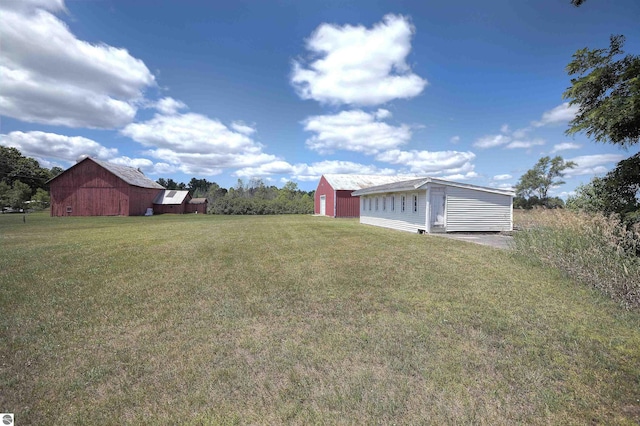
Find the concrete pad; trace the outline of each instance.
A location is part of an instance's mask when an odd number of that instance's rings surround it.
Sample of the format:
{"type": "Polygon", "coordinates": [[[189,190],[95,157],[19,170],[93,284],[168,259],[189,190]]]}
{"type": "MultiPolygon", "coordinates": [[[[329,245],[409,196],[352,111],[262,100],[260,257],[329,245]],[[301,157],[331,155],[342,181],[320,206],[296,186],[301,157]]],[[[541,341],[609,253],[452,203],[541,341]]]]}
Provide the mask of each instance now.
{"type": "Polygon", "coordinates": [[[430,235],[474,243],[493,247],[501,249],[511,249],[513,242],[513,236],[496,233],[446,233],[440,234],[436,233],[430,235]]]}

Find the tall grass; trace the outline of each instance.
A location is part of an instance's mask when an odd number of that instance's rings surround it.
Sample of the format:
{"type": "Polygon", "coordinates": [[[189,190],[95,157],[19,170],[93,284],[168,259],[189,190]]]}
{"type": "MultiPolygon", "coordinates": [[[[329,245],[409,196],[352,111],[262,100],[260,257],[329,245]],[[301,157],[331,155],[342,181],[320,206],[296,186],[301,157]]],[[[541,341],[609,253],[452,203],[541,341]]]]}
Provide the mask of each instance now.
{"type": "Polygon", "coordinates": [[[618,217],[575,212],[564,210],[535,210],[517,215],[516,222],[521,231],[514,234],[516,252],[525,256],[531,256],[545,264],[558,268],[568,274],[571,278],[599,289],[628,308],[640,308],[640,225],[628,226],[621,222],[618,217]]]}

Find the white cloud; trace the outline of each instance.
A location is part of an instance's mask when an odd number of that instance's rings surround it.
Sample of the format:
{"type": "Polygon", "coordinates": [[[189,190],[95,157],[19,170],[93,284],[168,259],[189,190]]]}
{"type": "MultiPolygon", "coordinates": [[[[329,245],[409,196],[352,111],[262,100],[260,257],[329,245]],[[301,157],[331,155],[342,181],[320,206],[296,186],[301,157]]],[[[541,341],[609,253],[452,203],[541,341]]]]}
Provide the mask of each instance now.
{"type": "Polygon", "coordinates": [[[231,124],[232,129],[236,131],[245,135],[250,135],[256,132],[255,128],[248,125],[241,121],[236,121],[231,124]]]}
{"type": "Polygon", "coordinates": [[[170,97],[166,97],[161,99],[155,103],[155,108],[160,112],[165,115],[171,115],[175,114],[179,111],[187,108],[186,104],[178,100],[176,100],[170,97]]]}
{"type": "Polygon", "coordinates": [[[396,175],[397,171],[390,168],[380,168],[373,165],[366,165],[349,161],[328,160],[326,161],[312,163],[311,165],[301,164],[294,165],[294,176],[297,180],[304,181],[317,181],[322,174],[353,174],[376,175],[396,175]]]}
{"type": "Polygon", "coordinates": [[[188,174],[216,175],[228,168],[236,168],[253,167],[278,160],[276,156],[262,152],[263,146],[245,134],[232,130],[217,120],[195,113],[164,115],[158,114],[152,119],[145,122],[129,124],[120,133],[150,148],[147,154],[169,164],[188,174]]]}
{"type": "Polygon", "coordinates": [[[384,17],[382,22],[375,24],[370,30],[362,26],[321,24],[306,41],[306,48],[311,54],[309,61],[294,60],[291,82],[301,99],[312,99],[323,103],[357,105],[378,105],[395,99],[415,97],[423,91],[428,82],[412,72],[406,60],[411,50],[411,39],[415,30],[408,17],[390,14],[384,17]]]}
{"type": "Polygon", "coordinates": [[[527,135],[531,130],[531,128],[527,127],[519,129],[515,130],[512,134],[512,137],[516,139],[523,139],[527,137],[527,135]]]}
{"type": "Polygon", "coordinates": [[[473,171],[468,172],[463,174],[459,173],[445,176],[442,176],[442,179],[454,181],[462,181],[472,179],[478,177],[477,173],[473,171]]]}
{"type": "Polygon", "coordinates": [[[525,149],[530,148],[534,146],[540,146],[545,144],[545,141],[541,139],[532,139],[534,140],[525,141],[519,140],[510,142],[509,144],[505,146],[505,148],[510,149],[514,149],[523,148],[525,149]]]}
{"type": "Polygon", "coordinates": [[[0,37],[2,44],[0,51],[0,80],[2,84],[0,95],[0,114],[24,121],[72,127],[113,128],[125,125],[133,120],[137,109],[134,103],[141,99],[146,88],[155,85],[155,79],[142,60],[132,57],[127,50],[103,44],[95,45],[78,39],[70,31],[66,24],[44,8],[54,12],[65,10],[63,1],[50,2],[31,0],[17,7],[14,1],[0,2],[0,37]]]}
{"type": "Polygon", "coordinates": [[[503,124],[500,129],[500,132],[504,134],[508,134],[510,130],[508,124],[503,124]]]}
{"type": "Polygon", "coordinates": [[[535,121],[531,123],[534,127],[539,127],[554,124],[566,123],[574,119],[579,109],[578,105],[570,105],[566,102],[550,110],[543,113],[542,117],[539,121],[535,121]]]}
{"type": "Polygon", "coordinates": [[[512,179],[513,177],[512,175],[508,174],[499,174],[501,175],[497,175],[493,176],[492,180],[495,181],[499,181],[512,179]]]}
{"type": "Polygon", "coordinates": [[[506,183],[500,183],[502,184],[492,185],[492,187],[499,189],[509,190],[513,190],[514,189],[514,185],[506,183]]]}
{"type": "Polygon", "coordinates": [[[565,175],[569,177],[583,175],[591,175],[602,174],[608,171],[608,168],[604,165],[611,165],[620,161],[625,158],[623,155],[615,154],[599,154],[595,155],[579,156],[566,160],[576,162],[577,167],[565,170],[565,175]]]}
{"type": "Polygon", "coordinates": [[[460,139],[460,136],[453,136],[450,140],[450,141],[452,144],[456,144],[459,143],[460,139]]]}
{"type": "Polygon", "coordinates": [[[575,143],[567,142],[563,142],[565,143],[555,144],[551,152],[552,154],[560,151],[567,150],[578,149],[582,147],[582,145],[575,143]]]}
{"type": "Polygon", "coordinates": [[[471,162],[475,159],[475,154],[471,152],[445,151],[419,151],[415,150],[407,151],[403,151],[396,149],[381,153],[376,156],[376,160],[396,165],[400,165],[408,167],[409,171],[416,174],[428,174],[435,175],[447,173],[455,174],[472,172],[474,167],[471,162]]]}
{"type": "Polygon", "coordinates": [[[380,168],[373,165],[366,165],[349,161],[329,160],[309,164],[301,163],[293,165],[281,159],[255,167],[247,167],[236,171],[232,175],[243,178],[267,178],[277,175],[288,175],[281,180],[285,182],[292,179],[300,181],[317,181],[322,174],[361,174],[384,175],[393,175],[398,174],[396,170],[389,168],[380,168]]]}
{"type": "Polygon", "coordinates": [[[277,175],[289,175],[294,173],[294,166],[283,160],[278,160],[260,165],[256,167],[248,167],[237,170],[233,173],[234,176],[248,178],[262,178],[277,175]]]}
{"type": "Polygon", "coordinates": [[[107,148],[97,142],[87,138],[76,136],[68,136],[38,131],[27,132],[15,131],[7,134],[0,135],[0,145],[7,147],[13,147],[19,149],[23,155],[46,159],[53,159],[62,160],[70,163],[74,162],[82,155],[86,155],[103,160],[107,160],[117,155],[118,150],[114,148],[107,148]]]}
{"type": "Polygon", "coordinates": [[[118,156],[117,148],[108,148],[95,141],[84,137],[63,135],[38,131],[25,132],[15,131],[8,134],[0,134],[0,146],[11,147],[19,149],[23,155],[36,158],[43,167],[61,166],[60,162],[65,163],[64,167],[74,164],[78,159],[84,156],[89,156],[97,159],[141,169],[145,172],[159,174],[175,172],[176,168],[164,163],[157,163],[145,158],[132,158],[125,156],[118,156]]]}
{"type": "Polygon", "coordinates": [[[0,6],[1,9],[11,9],[23,12],[32,12],[38,9],[45,9],[53,12],[64,11],[65,9],[64,0],[3,0],[0,6]]]}
{"type": "Polygon", "coordinates": [[[483,149],[495,147],[507,144],[511,141],[510,137],[501,134],[499,135],[491,135],[485,136],[477,140],[473,144],[473,146],[483,149]]]}
{"type": "Polygon", "coordinates": [[[392,126],[381,121],[379,117],[388,117],[390,112],[381,109],[372,114],[359,110],[343,111],[335,115],[313,116],[306,119],[303,123],[306,131],[317,133],[306,141],[307,147],[320,153],[328,153],[338,150],[344,150],[372,154],[388,149],[395,148],[408,142],[412,135],[409,125],[392,126]]]}

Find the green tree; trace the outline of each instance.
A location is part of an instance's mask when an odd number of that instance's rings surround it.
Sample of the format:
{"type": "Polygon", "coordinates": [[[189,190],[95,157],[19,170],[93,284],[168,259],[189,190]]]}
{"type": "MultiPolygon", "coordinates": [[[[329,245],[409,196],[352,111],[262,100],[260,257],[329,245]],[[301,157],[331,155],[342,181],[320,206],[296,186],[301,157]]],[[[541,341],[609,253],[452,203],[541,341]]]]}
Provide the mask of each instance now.
{"type": "Polygon", "coordinates": [[[570,100],[570,105],[577,105],[579,109],[577,115],[569,124],[568,135],[582,132],[600,142],[607,142],[624,146],[629,146],[640,142],[640,57],[633,55],[623,55],[622,47],[626,38],[621,35],[612,35],[608,49],[580,49],[573,56],[573,61],[566,66],[568,74],[578,76],[571,79],[571,85],[563,94],[563,98],[570,100]]]}
{"type": "Polygon", "coordinates": [[[210,182],[205,179],[200,179],[192,178],[189,183],[187,187],[191,194],[193,198],[198,198],[205,197],[209,189],[213,182],[210,182]]]}
{"type": "Polygon", "coordinates": [[[27,201],[29,201],[31,197],[31,188],[27,184],[20,181],[16,180],[8,194],[8,201],[11,208],[18,209],[24,209],[27,201]]]}
{"type": "Polygon", "coordinates": [[[620,215],[625,221],[635,221],[640,220],[640,152],[633,156],[618,163],[615,168],[602,178],[595,178],[588,184],[578,187],[575,195],[567,199],[567,207],[592,212],[598,211],[607,214],[615,213],[620,215]]]}
{"type": "Polygon", "coordinates": [[[50,197],[48,192],[40,188],[38,188],[33,196],[31,200],[32,202],[31,207],[37,210],[41,210],[48,207],[50,203],[50,197]]]}
{"type": "Polygon", "coordinates": [[[11,186],[6,183],[5,181],[1,180],[0,181],[0,211],[3,211],[5,207],[9,206],[9,197],[11,189],[11,186]]]}
{"type": "Polygon", "coordinates": [[[564,170],[575,167],[576,163],[569,161],[565,161],[562,157],[558,156],[553,158],[546,156],[539,159],[535,166],[522,175],[516,186],[516,193],[517,197],[527,200],[533,200],[536,196],[540,203],[538,204],[550,207],[557,206],[557,199],[551,204],[548,198],[548,191],[551,187],[561,185],[565,183],[561,178],[564,176],[564,170]]]}

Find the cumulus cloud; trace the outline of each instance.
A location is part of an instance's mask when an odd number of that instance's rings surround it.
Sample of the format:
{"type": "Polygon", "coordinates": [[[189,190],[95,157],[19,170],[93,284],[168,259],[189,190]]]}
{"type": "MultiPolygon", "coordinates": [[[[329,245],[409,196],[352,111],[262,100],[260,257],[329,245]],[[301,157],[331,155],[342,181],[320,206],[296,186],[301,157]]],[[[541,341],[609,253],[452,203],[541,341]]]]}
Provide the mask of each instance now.
{"type": "Polygon", "coordinates": [[[501,134],[497,135],[490,135],[480,138],[473,143],[473,146],[483,149],[495,147],[507,144],[511,141],[511,137],[501,134]]]}
{"type": "Polygon", "coordinates": [[[499,174],[501,175],[497,175],[493,176],[492,180],[495,181],[499,181],[512,179],[513,177],[512,175],[508,174],[499,174]]]}
{"type": "Polygon", "coordinates": [[[51,13],[64,10],[64,3],[60,1],[31,0],[20,3],[11,0],[0,2],[0,38],[2,42],[0,53],[0,80],[2,84],[0,95],[0,114],[24,121],[72,127],[113,128],[125,125],[133,120],[137,109],[136,102],[141,99],[146,88],[155,85],[155,79],[143,61],[134,57],[125,49],[102,44],[93,44],[80,40],[70,32],[68,26],[51,13]]]}
{"type": "Polygon", "coordinates": [[[411,50],[411,39],[415,30],[409,19],[403,16],[388,14],[381,21],[369,29],[362,26],[321,24],[306,41],[306,49],[311,53],[308,61],[300,59],[294,61],[291,82],[297,93],[303,99],[311,99],[324,103],[371,106],[380,104],[396,99],[412,98],[421,93],[427,84],[426,80],[413,73],[406,60],[411,50]]]}
{"type": "Polygon", "coordinates": [[[0,145],[7,147],[13,147],[19,149],[24,155],[44,159],[52,159],[61,160],[69,163],[74,162],[82,155],[88,155],[95,158],[103,160],[109,160],[118,154],[118,150],[114,148],[107,148],[97,142],[87,138],[78,136],[68,136],[38,131],[25,132],[17,131],[6,134],[0,135],[0,145]]]}
{"type": "Polygon", "coordinates": [[[420,151],[416,150],[406,151],[395,149],[386,151],[377,155],[375,160],[396,165],[401,165],[407,167],[411,173],[436,175],[449,173],[450,174],[465,174],[473,171],[474,167],[472,162],[475,158],[474,152],[442,151],[420,151]]]}
{"type": "Polygon", "coordinates": [[[577,167],[565,170],[565,175],[569,177],[583,175],[591,175],[602,174],[608,171],[610,166],[624,159],[624,155],[614,154],[597,154],[595,155],[590,155],[580,156],[568,159],[567,161],[572,161],[576,163],[577,167]]]}
{"type": "Polygon", "coordinates": [[[65,167],[74,163],[83,156],[89,156],[101,160],[141,169],[146,173],[154,173],[158,174],[175,172],[176,168],[164,163],[157,163],[145,158],[132,158],[125,156],[119,156],[117,148],[108,148],[93,140],[84,137],[63,135],[38,131],[25,132],[16,131],[0,135],[0,146],[18,148],[24,155],[35,158],[45,167],[61,166],[65,167]]]}
{"type": "Polygon", "coordinates": [[[455,136],[451,137],[450,141],[452,144],[456,144],[459,143],[460,139],[460,136],[455,136]]]}
{"type": "Polygon", "coordinates": [[[396,175],[397,171],[390,168],[382,168],[372,165],[366,165],[349,161],[329,160],[308,164],[304,163],[292,164],[282,160],[278,160],[256,167],[249,167],[237,170],[232,175],[243,178],[269,178],[275,175],[288,175],[282,180],[287,181],[291,179],[301,181],[317,181],[322,174],[360,174],[383,175],[396,175]]]}
{"type": "Polygon", "coordinates": [[[366,154],[374,154],[387,149],[395,148],[406,143],[411,139],[412,133],[409,125],[392,126],[380,120],[390,116],[389,111],[381,109],[373,113],[367,113],[361,110],[343,111],[335,115],[311,116],[303,122],[305,130],[316,133],[306,141],[307,147],[320,153],[330,153],[336,150],[343,150],[359,152],[366,154]]]}
{"type": "Polygon", "coordinates": [[[555,144],[551,152],[552,154],[561,151],[567,150],[578,149],[582,147],[582,145],[576,143],[568,142],[564,142],[566,143],[555,144]]]}
{"type": "Polygon", "coordinates": [[[456,181],[460,181],[469,180],[478,177],[478,175],[475,171],[471,171],[463,174],[461,173],[443,176],[440,178],[447,180],[456,181]]]}
{"type": "Polygon", "coordinates": [[[548,125],[555,124],[565,123],[570,121],[574,119],[579,109],[578,105],[570,105],[566,102],[548,111],[544,112],[540,120],[532,122],[533,127],[540,127],[548,125]]]}
{"type": "Polygon", "coordinates": [[[263,146],[245,134],[231,129],[219,121],[199,114],[191,113],[168,115],[157,114],[154,118],[144,122],[130,124],[121,130],[122,134],[150,148],[146,153],[155,158],[172,165],[185,173],[192,174],[214,175],[222,173],[223,169],[253,167],[279,159],[275,156],[262,152],[263,146]]]}
{"type": "Polygon", "coordinates": [[[250,135],[256,132],[255,128],[248,125],[241,121],[236,121],[231,124],[232,129],[236,131],[245,135],[250,135]]]}
{"type": "Polygon", "coordinates": [[[155,103],[155,108],[160,112],[165,115],[172,115],[178,113],[179,111],[187,108],[186,104],[178,100],[176,100],[170,97],[166,97],[161,99],[155,103]]]}
{"type": "Polygon", "coordinates": [[[532,139],[534,140],[522,141],[524,140],[519,140],[513,141],[506,145],[505,148],[508,149],[526,149],[530,148],[534,146],[540,146],[545,144],[545,141],[541,139],[532,139]]]}

